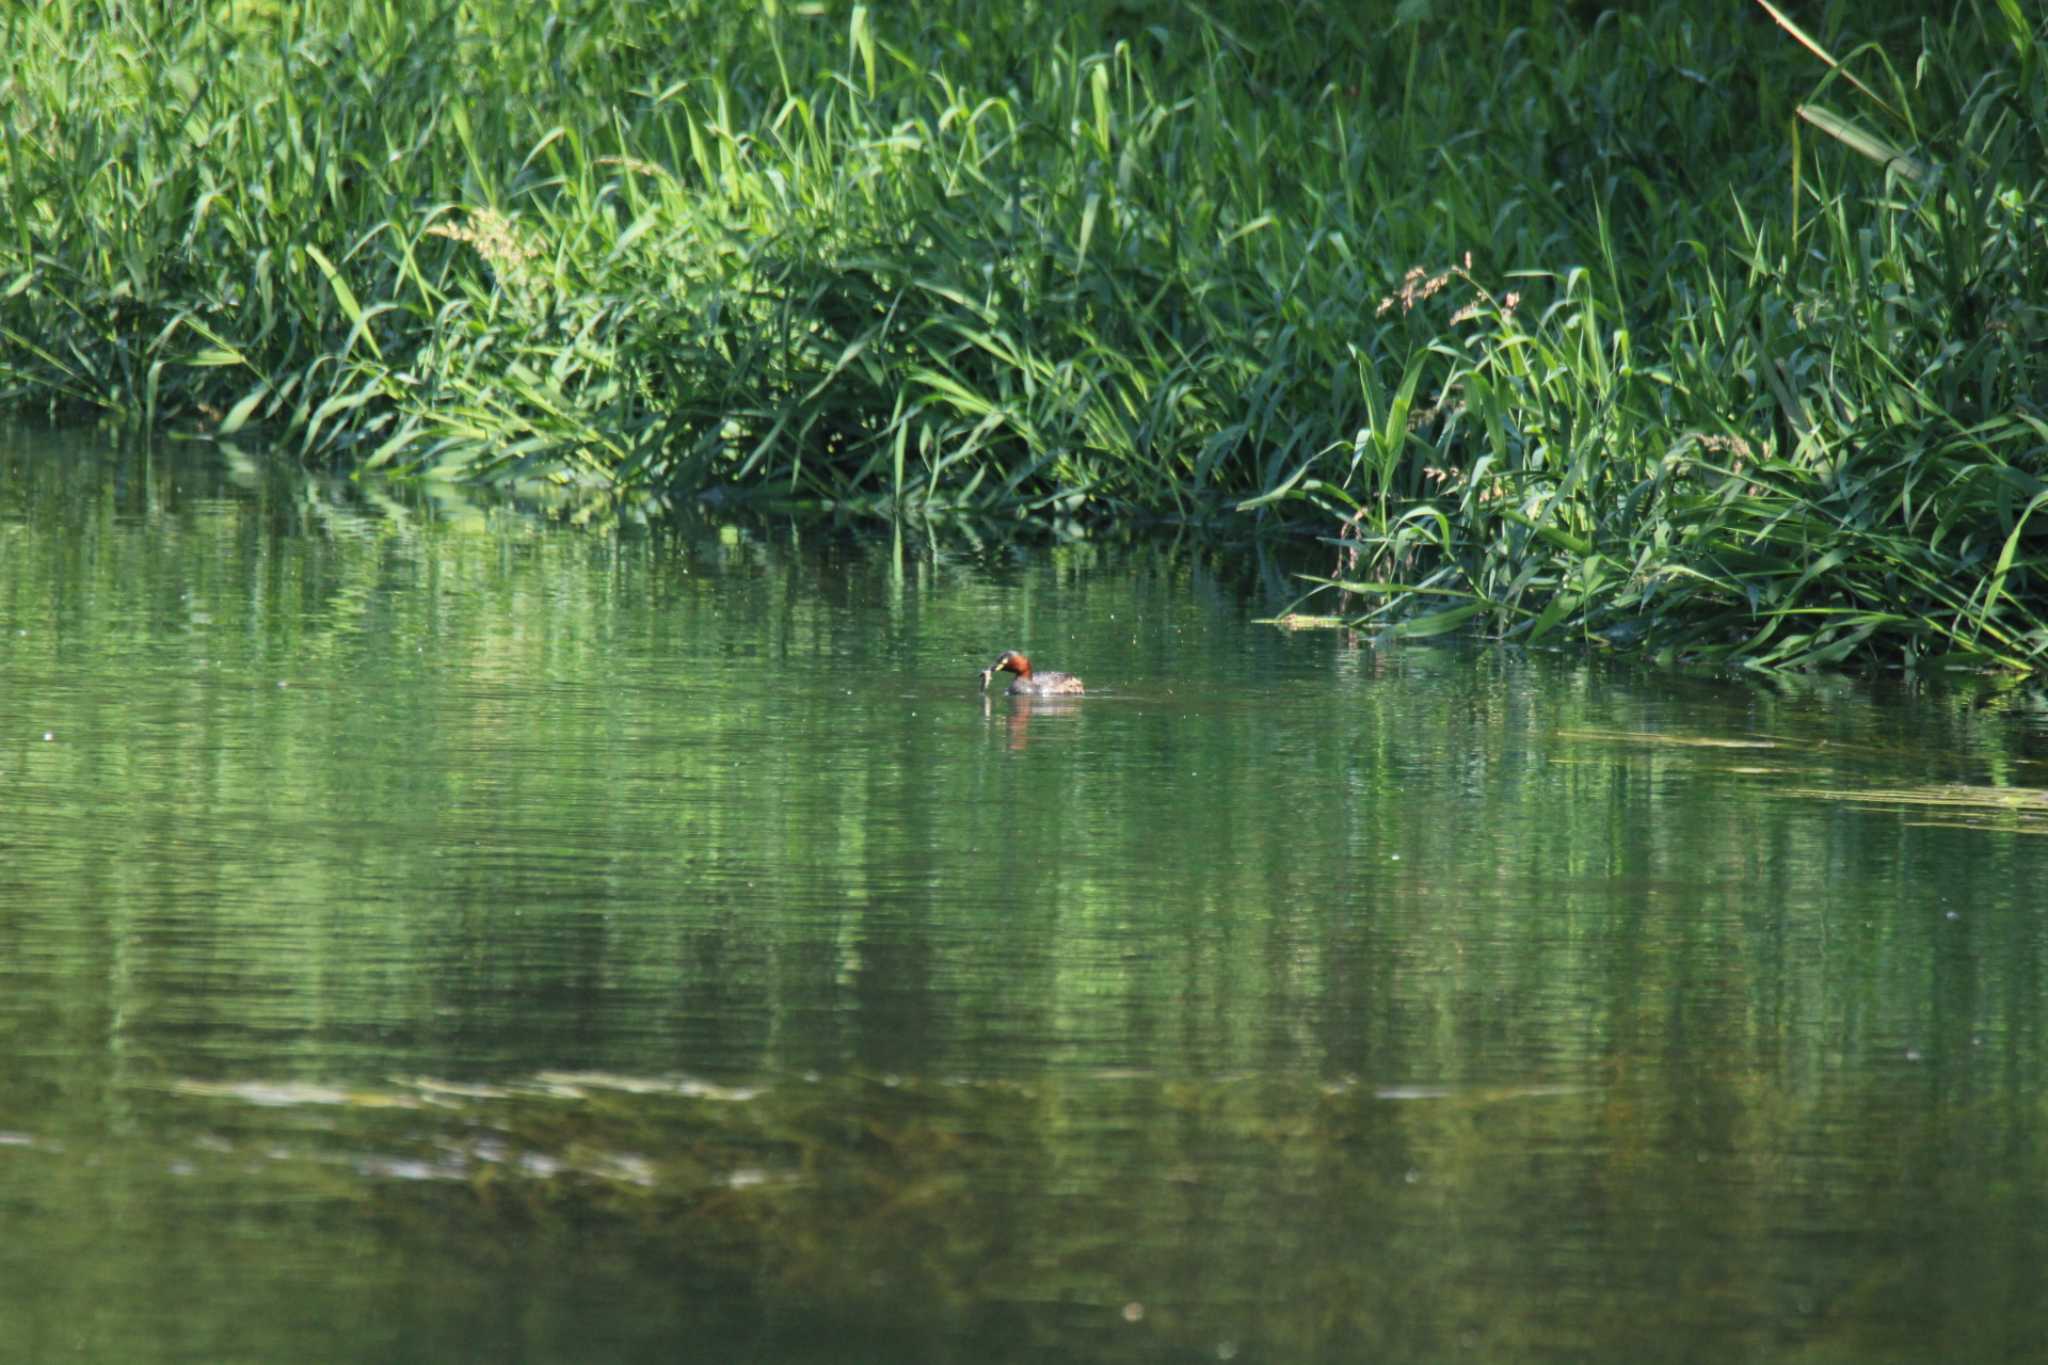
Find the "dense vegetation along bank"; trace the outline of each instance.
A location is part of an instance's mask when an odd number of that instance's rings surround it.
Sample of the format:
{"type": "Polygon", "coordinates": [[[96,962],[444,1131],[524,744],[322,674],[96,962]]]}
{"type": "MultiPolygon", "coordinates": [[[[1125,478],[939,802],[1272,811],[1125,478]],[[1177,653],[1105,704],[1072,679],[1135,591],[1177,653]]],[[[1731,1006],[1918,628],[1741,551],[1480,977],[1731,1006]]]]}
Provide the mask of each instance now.
{"type": "Polygon", "coordinates": [[[1673,656],[1784,665],[1868,657],[2042,668],[2048,652],[2048,108],[2042,19],[2020,0],[1970,0],[1931,19],[1873,4],[1804,6],[1797,31],[1762,6],[1347,5],[1044,0],[1012,6],[669,2],[133,6],[57,0],[1,19],[0,404],[190,432],[258,431],[306,459],[364,468],[562,478],[614,490],[734,485],[807,501],[1087,516],[1248,514],[1319,522],[1337,542],[1330,607],[1403,618],[1410,634],[1474,625],[1519,640],[1595,637],[1673,656]]]}

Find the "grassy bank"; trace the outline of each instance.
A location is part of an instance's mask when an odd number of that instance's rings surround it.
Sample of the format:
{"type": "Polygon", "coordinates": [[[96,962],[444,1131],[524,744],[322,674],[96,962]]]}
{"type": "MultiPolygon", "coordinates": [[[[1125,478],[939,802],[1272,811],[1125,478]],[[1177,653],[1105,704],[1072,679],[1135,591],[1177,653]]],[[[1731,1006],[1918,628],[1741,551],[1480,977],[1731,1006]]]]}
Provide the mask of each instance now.
{"type": "Polygon", "coordinates": [[[1263,517],[1326,527],[1337,546],[1327,604],[1419,633],[1468,626],[1527,641],[1591,637],[1684,657],[1776,664],[1945,657],[2031,670],[2048,658],[2048,229],[2048,83],[2035,20],[2010,0],[1978,0],[1928,23],[1835,4],[1801,11],[1805,35],[1846,64],[1840,75],[1761,7],[1653,5],[1623,16],[1576,5],[1287,6],[1051,0],[1009,7],[693,3],[92,5],[57,1],[0,20],[7,108],[0,180],[15,222],[0,244],[0,403],[202,433],[254,430],[308,461],[445,474],[554,477],[611,489],[735,487],[813,503],[1081,516],[1263,517]]]}

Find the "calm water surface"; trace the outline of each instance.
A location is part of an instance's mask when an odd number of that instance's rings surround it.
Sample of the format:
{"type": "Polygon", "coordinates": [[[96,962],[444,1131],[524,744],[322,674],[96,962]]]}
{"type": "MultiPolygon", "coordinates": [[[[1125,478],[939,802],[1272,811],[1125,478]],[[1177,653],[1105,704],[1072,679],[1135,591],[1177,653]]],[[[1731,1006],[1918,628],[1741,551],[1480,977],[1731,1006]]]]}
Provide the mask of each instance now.
{"type": "Polygon", "coordinates": [[[0,461],[0,1360],[712,1360],[2038,1360],[2048,1326],[2048,721],[2026,690],[1660,676],[1574,656],[1403,646],[1262,625],[1321,557],[1158,541],[1024,545],[962,531],[858,534],[735,515],[630,526],[324,483],[202,453],[141,455],[14,433],[0,461]],[[1075,705],[981,697],[974,675],[1006,647],[1089,680],[1075,705]]]}

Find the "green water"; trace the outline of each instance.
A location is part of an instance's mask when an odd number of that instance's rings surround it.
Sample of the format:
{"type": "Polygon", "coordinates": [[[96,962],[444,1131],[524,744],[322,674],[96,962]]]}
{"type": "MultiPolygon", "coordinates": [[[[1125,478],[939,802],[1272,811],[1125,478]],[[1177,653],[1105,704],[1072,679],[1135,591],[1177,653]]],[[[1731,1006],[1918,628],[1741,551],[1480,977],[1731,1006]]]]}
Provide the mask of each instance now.
{"type": "Polygon", "coordinates": [[[2048,1332],[2048,720],[2025,689],[1666,676],[1572,655],[1407,646],[1259,625],[1323,553],[1157,539],[1073,544],[689,514],[647,526],[331,484],[198,452],[143,455],[15,432],[0,457],[0,1360],[291,1360],[2032,1360],[2048,1332]],[[1007,647],[1088,680],[1078,704],[1028,706],[977,692],[976,672],[1007,647]]]}

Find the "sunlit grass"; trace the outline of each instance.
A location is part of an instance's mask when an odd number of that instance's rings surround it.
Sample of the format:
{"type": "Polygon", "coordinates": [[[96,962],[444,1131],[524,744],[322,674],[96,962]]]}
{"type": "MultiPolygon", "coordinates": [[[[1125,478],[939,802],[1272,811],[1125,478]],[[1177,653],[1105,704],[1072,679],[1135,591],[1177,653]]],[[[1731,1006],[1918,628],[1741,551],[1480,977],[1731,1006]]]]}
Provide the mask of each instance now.
{"type": "Polygon", "coordinates": [[[1022,7],[491,2],[429,11],[357,1],[118,8],[61,0],[0,18],[0,180],[13,220],[0,235],[0,403],[200,434],[258,433],[298,459],[343,467],[688,494],[715,487],[880,515],[966,509],[1034,519],[1245,519],[1329,530],[1341,561],[1311,609],[1413,638],[1475,630],[1516,642],[1641,648],[1662,659],[1781,668],[1868,660],[2032,670],[2048,659],[2043,549],[2048,543],[2048,93],[2037,18],[1986,2],[1923,25],[1846,11],[1814,33],[1757,8],[1673,6],[1520,25],[1496,6],[1142,6],[1071,0],[1022,7]]]}

